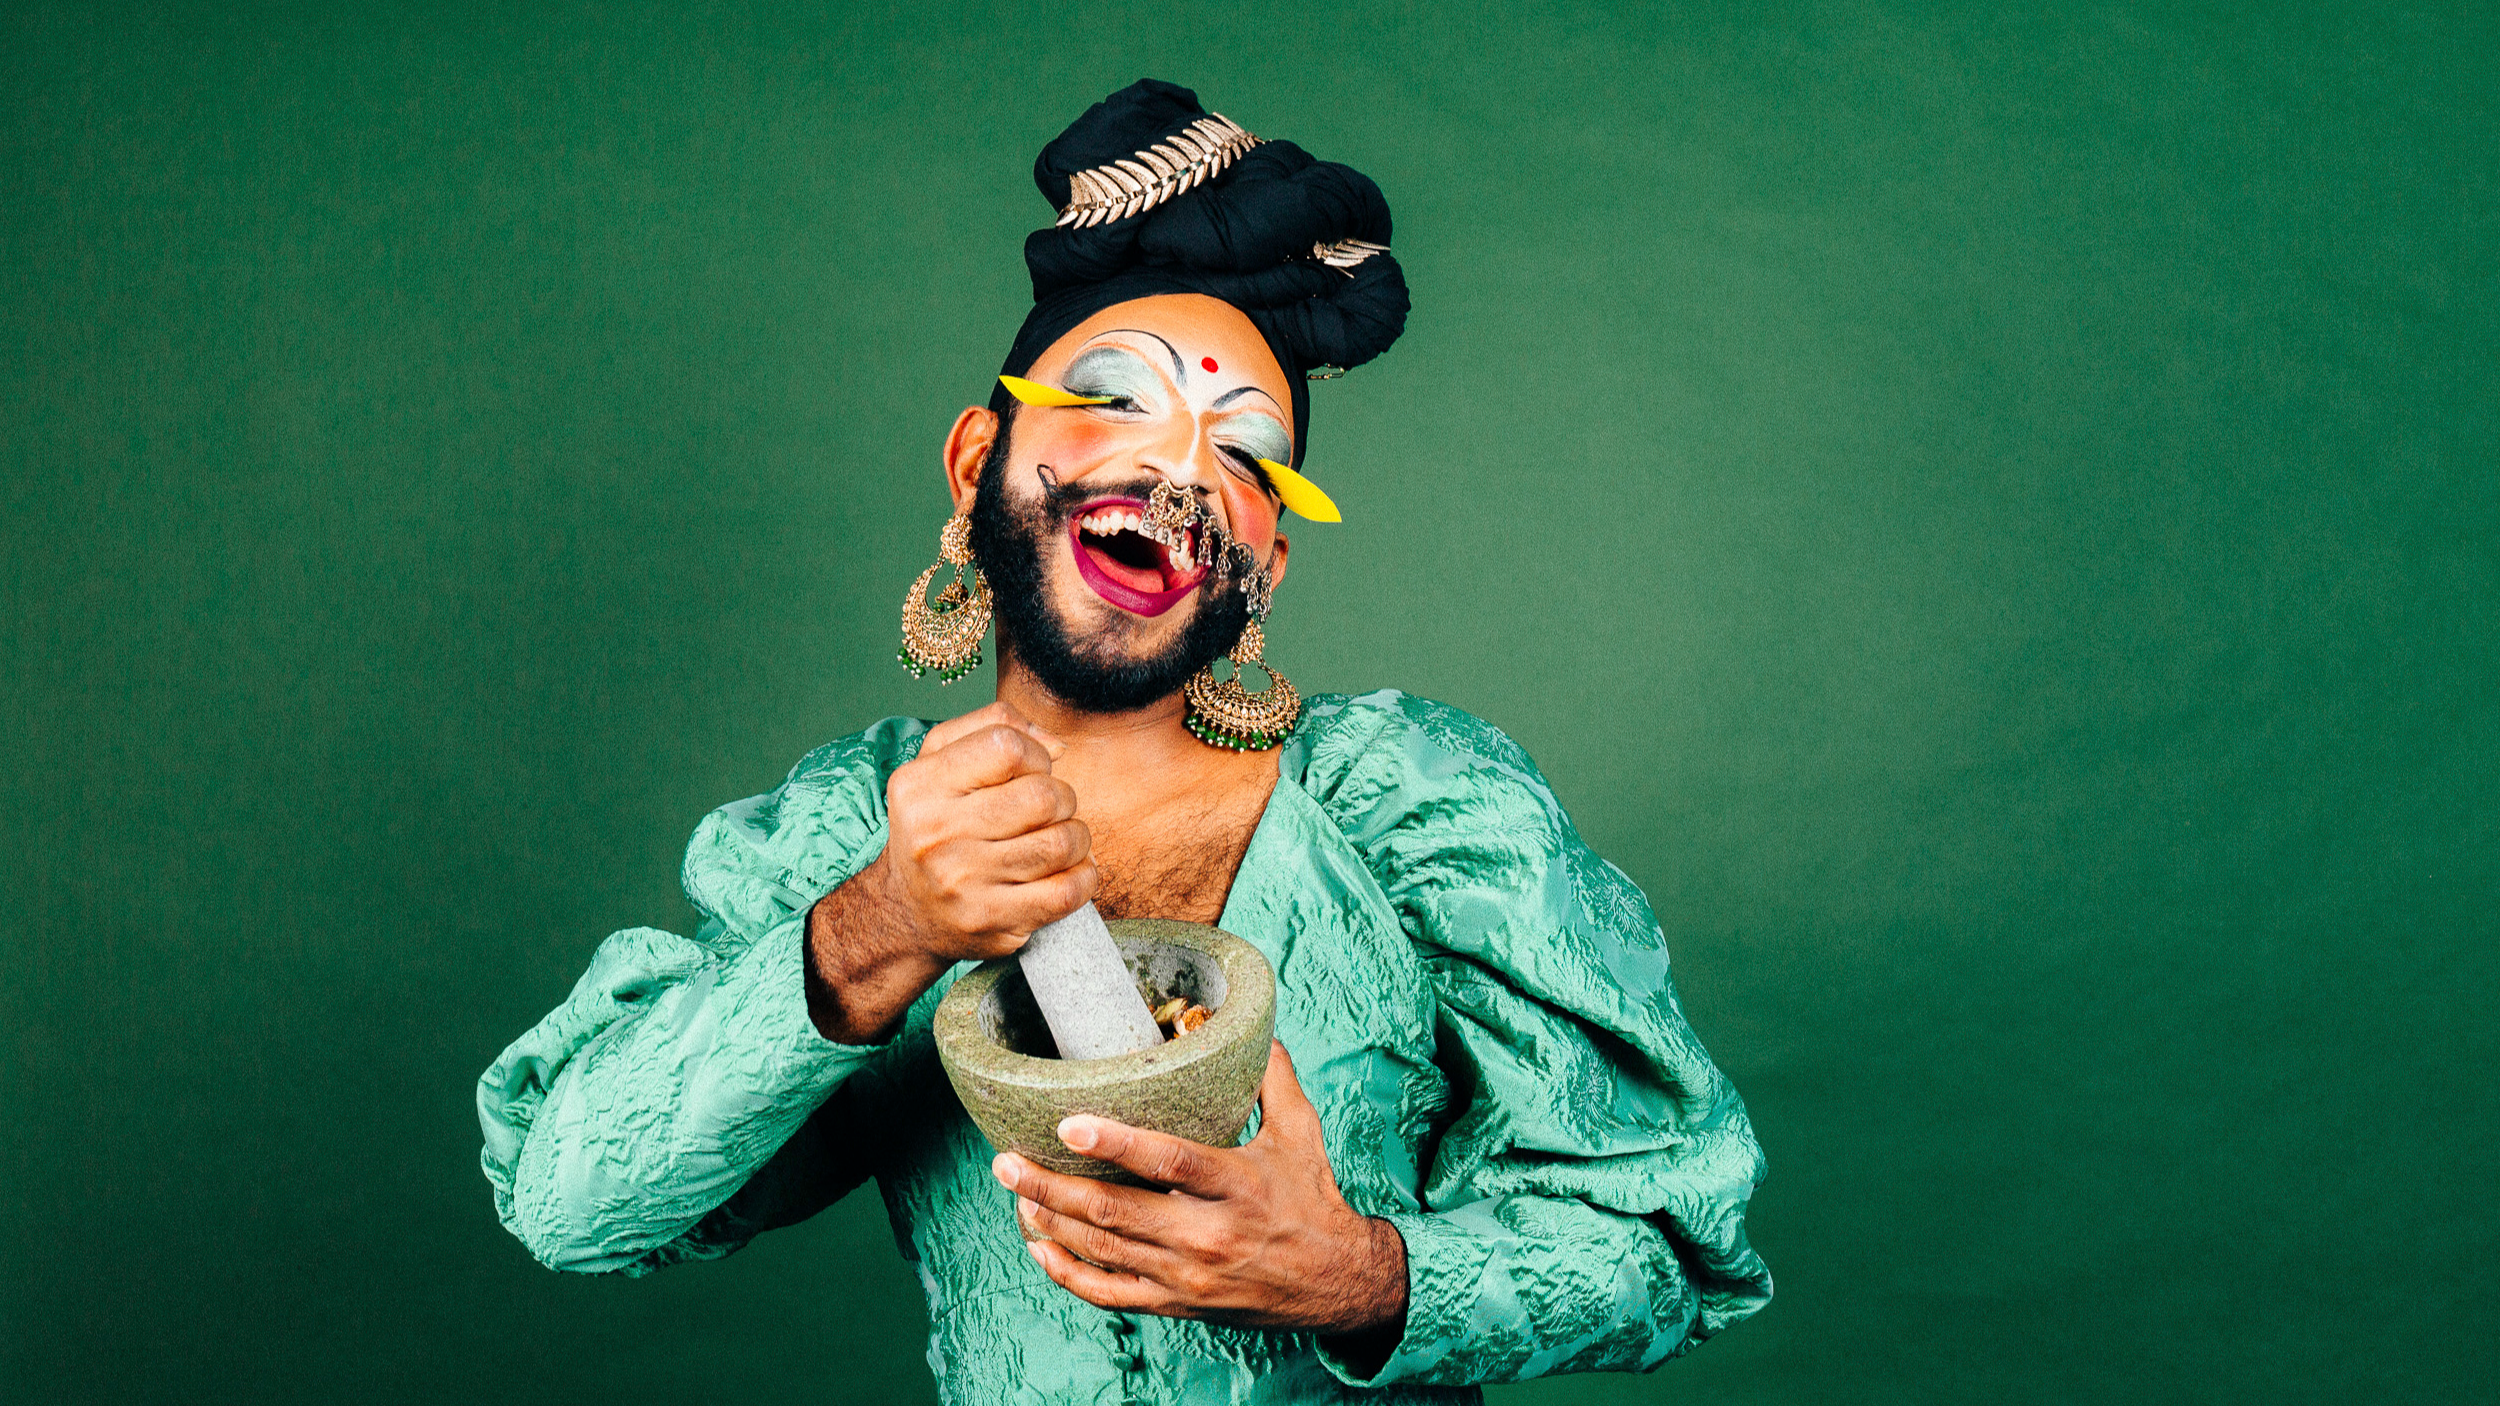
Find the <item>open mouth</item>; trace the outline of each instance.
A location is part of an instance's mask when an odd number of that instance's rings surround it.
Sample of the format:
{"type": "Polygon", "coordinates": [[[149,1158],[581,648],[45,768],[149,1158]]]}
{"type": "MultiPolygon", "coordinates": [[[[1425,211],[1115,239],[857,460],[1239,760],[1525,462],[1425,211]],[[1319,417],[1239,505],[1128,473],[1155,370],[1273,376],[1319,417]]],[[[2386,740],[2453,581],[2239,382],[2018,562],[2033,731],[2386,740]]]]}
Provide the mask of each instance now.
{"type": "Polygon", "coordinates": [[[1207,572],[1194,561],[1195,529],[1178,544],[1170,547],[1140,533],[1148,505],[1134,498],[1115,497],[1094,500],[1080,507],[1071,519],[1070,546],[1079,574],[1096,593],[1115,606],[1146,617],[1163,614],[1195,590],[1207,572]]]}

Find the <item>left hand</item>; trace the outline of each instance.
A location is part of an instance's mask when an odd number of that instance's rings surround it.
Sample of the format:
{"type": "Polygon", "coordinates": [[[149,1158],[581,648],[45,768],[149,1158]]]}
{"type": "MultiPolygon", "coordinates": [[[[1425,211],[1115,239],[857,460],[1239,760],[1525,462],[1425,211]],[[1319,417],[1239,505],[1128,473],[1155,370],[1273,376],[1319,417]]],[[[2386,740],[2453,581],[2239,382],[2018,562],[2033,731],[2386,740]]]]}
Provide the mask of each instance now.
{"type": "Polygon", "coordinates": [[[1250,1144],[1223,1150],[1085,1114],[1060,1123],[1059,1137],[1073,1150],[1120,1166],[1169,1191],[1129,1187],[1055,1173],[1010,1152],[994,1159],[993,1174],[1017,1196],[1018,1214],[1034,1232],[1050,1238],[1027,1246],[1050,1278],[1082,1299],[1106,1309],[1215,1320],[1248,1327],[1342,1334],[1399,1325],[1406,1310],[1407,1268],[1404,1241],[1389,1223],[1359,1215],[1343,1200],[1327,1160],[1321,1125],[1281,1044],[1274,1042],[1260,1092],[1261,1128],[1250,1144]]]}

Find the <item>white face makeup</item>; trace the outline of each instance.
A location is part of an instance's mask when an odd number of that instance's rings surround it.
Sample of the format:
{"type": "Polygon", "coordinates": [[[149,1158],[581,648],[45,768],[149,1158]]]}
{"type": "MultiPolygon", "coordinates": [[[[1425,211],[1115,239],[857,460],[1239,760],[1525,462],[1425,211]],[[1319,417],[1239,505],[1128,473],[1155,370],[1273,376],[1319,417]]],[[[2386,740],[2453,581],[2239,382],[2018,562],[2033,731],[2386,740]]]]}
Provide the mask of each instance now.
{"type": "Polygon", "coordinates": [[[1218,466],[1233,479],[1267,493],[1269,488],[1255,461],[1263,458],[1289,464],[1292,456],[1292,438],[1273,396],[1256,387],[1232,384],[1202,361],[1197,375],[1178,351],[1154,333],[1124,328],[1100,332],[1075,354],[1061,378],[1063,388],[1080,395],[1114,397],[1110,404],[1085,409],[1114,423],[1137,423],[1178,416],[1205,426],[1205,435],[1215,449],[1218,466]]]}
{"type": "MultiPolygon", "coordinates": [[[[1155,295],[1105,309],[1046,350],[1008,389],[1022,399],[1000,468],[1011,498],[1049,502],[1067,530],[1062,549],[1046,551],[1041,588],[1073,633],[1150,648],[1205,613],[1202,587],[1211,574],[1261,607],[1283,576],[1288,544],[1280,529],[1281,500],[1259,460],[1291,464],[1295,451],[1287,382],[1263,336],[1242,312],[1211,297],[1155,295]],[[1168,501],[1158,495],[1168,488],[1194,496],[1168,501]]],[[[960,503],[974,484],[956,470],[960,503]]]]}

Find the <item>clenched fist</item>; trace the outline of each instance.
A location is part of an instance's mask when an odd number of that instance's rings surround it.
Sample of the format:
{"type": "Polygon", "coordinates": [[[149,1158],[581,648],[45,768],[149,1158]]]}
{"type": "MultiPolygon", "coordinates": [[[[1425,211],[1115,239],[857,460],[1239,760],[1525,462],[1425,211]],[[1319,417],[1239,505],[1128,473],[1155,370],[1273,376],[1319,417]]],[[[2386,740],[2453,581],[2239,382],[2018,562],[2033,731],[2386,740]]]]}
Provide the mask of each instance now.
{"type": "Polygon", "coordinates": [[[1051,775],[1051,761],[1065,746],[1002,701],[940,724],[929,733],[917,758],[894,771],[886,786],[889,836],[881,856],[814,906],[808,925],[811,1015],[826,1038],[857,1044],[882,1039],[917,997],[958,961],[994,958],[1016,952],[1036,928],[1064,916],[1092,897],[1098,877],[1072,788],[1051,775]]]}

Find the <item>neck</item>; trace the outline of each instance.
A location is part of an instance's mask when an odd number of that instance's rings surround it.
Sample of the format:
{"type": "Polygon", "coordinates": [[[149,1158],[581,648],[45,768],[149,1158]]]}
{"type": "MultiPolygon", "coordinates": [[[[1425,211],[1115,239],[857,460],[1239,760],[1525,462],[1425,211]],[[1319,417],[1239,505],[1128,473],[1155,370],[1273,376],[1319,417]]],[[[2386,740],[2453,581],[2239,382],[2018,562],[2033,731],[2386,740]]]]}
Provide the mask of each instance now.
{"type": "Polygon", "coordinates": [[[1134,752],[1156,752],[1188,746],[1205,750],[1183,725],[1186,704],[1178,691],[1135,710],[1107,713],[1075,708],[1048,689],[1007,654],[999,660],[997,697],[1070,745],[1106,756],[1134,752]]]}
{"type": "Polygon", "coordinates": [[[1178,690],[1139,709],[1111,714],[1071,707],[1005,654],[1000,660],[997,697],[1067,744],[1067,751],[1053,763],[1053,774],[1077,789],[1081,811],[1099,818],[1184,793],[1227,784],[1239,773],[1273,772],[1273,753],[1238,756],[1205,745],[1184,727],[1185,703],[1178,690]]]}

